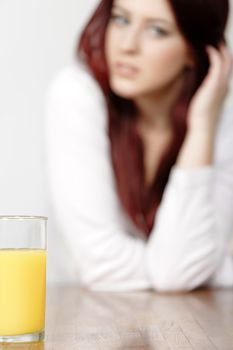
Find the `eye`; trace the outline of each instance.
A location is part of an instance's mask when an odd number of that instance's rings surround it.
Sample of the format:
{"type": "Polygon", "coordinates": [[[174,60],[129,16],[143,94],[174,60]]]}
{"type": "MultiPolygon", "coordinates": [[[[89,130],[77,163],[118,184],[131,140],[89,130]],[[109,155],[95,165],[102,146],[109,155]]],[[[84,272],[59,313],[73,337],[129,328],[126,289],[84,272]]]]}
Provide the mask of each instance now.
{"type": "Polygon", "coordinates": [[[158,37],[162,37],[168,35],[168,32],[162,28],[157,26],[153,26],[155,25],[151,26],[148,27],[149,33],[151,33],[152,36],[158,37]]]}
{"type": "Polygon", "coordinates": [[[129,22],[127,18],[122,15],[113,14],[112,13],[110,18],[111,20],[112,21],[118,25],[122,26],[128,24],[129,22]]]}

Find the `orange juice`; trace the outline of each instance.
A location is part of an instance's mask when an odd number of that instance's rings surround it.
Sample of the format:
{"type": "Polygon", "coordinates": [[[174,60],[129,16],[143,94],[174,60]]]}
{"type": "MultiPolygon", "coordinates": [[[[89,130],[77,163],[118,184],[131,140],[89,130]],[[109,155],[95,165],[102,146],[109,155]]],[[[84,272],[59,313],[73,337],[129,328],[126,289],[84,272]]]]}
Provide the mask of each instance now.
{"type": "Polygon", "coordinates": [[[6,336],[28,334],[43,331],[45,320],[46,268],[46,250],[34,249],[0,249],[0,336],[6,336]]]}

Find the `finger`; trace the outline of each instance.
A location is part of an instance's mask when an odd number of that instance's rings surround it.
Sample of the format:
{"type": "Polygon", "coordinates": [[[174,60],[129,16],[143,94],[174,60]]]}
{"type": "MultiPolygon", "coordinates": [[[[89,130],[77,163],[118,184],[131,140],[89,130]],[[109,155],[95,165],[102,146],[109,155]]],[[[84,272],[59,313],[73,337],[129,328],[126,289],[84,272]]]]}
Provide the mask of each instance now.
{"type": "Polygon", "coordinates": [[[212,46],[207,46],[206,49],[209,59],[210,64],[209,66],[209,70],[206,79],[210,85],[216,85],[219,81],[221,79],[222,67],[222,60],[220,52],[214,47],[212,46]]]}
{"type": "Polygon", "coordinates": [[[227,79],[228,78],[229,78],[232,72],[233,66],[233,60],[232,55],[230,51],[226,45],[225,44],[221,44],[219,49],[220,49],[221,54],[223,61],[223,72],[227,79]]]}
{"type": "Polygon", "coordinates": [[[232,72],[233,66],[233,62],[232,55],[229,49],[225,43],[223,43],[219,46],[219,50],[221,54],[222,58],[223,65],[222,72],[222,91],[225,96],[229,93],[230,87],[230,80],[232,72]]]}
{"type": "Polygon", "coordinates": [[[228,62],[228,63],[225,62],[226,54],[225,52],[224,55],[224,59],[222,56],[221,50],[219,50],[212,46],[208,46],[207,51],[209,58],[210,63],[210,67],[207,75],[206,82],[209,92],[215,93],[217,97],[221,99],[222,98],[227,95],[228,91],[229,91],[229,57],[227,58],[228,62]],[[228,65],[228,67],[226,70],[226,65],[228,65]]]}
{"type": "Polygon", "coordinates": [[[216,72],[216,79],[218,79],[218,84],[223,86],[229,84],[230,77],[232,69],[232,58],[231,54],[229,50],[224,43],[219,46],[219,50],[211,46],[209,47],[208,48],[209,57],[210,61],[210,65],[217,67],[216,70],[218,70],[218,72],[216,72]]]}

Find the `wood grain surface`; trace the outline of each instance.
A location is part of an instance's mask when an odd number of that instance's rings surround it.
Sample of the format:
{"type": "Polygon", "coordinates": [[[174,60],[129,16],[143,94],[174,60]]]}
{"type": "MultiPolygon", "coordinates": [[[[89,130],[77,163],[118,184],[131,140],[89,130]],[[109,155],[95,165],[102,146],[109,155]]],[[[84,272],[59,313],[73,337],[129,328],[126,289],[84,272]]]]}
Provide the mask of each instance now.
{"type": "Polygon", "coordinates": [[[16,344],[0,345],[0,350],[109,350],[125,350],[130,349],[139,350],[181,350],[233,350],[233,290],[198,290],[191,293],[169,294],[161,294],[153,292],[138,292],[124,293],[102,292],[92,292],[73,286],[49,286],[47,292],[46,329],[46,337],[44,343],[24,344],[16,344]]]}

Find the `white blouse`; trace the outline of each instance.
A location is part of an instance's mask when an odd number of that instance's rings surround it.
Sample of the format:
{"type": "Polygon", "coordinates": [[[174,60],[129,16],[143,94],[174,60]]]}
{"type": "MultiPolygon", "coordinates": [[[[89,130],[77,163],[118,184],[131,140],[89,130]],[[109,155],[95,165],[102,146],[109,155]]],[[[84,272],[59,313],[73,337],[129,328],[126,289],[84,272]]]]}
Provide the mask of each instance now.
{"type": "Polygon", "coordinates": [[[58,282],[78,283],[85,287],[95,290],[122,291],[153,289],[159,291],[189,291],[201,285],[222,287],[233,286],[233,261],[228,249],[233,229],[233,115],[225,109],[219,124],[215,147],[215,160],[213,166],[207,166],[196,169],[183,169],[173,166],[148,242],[147,242],[125,213],[119,201],[110,156],[110,146],[107,134],[107,112],[104,98],[99,87],[88,71],[79,62],[66,67],[54,78],[47,92],[45,118],[47,165],[51,207],[51,218],[56,224],[49,234],[49,264],[54,265],[54,273],[58,282]]]}

